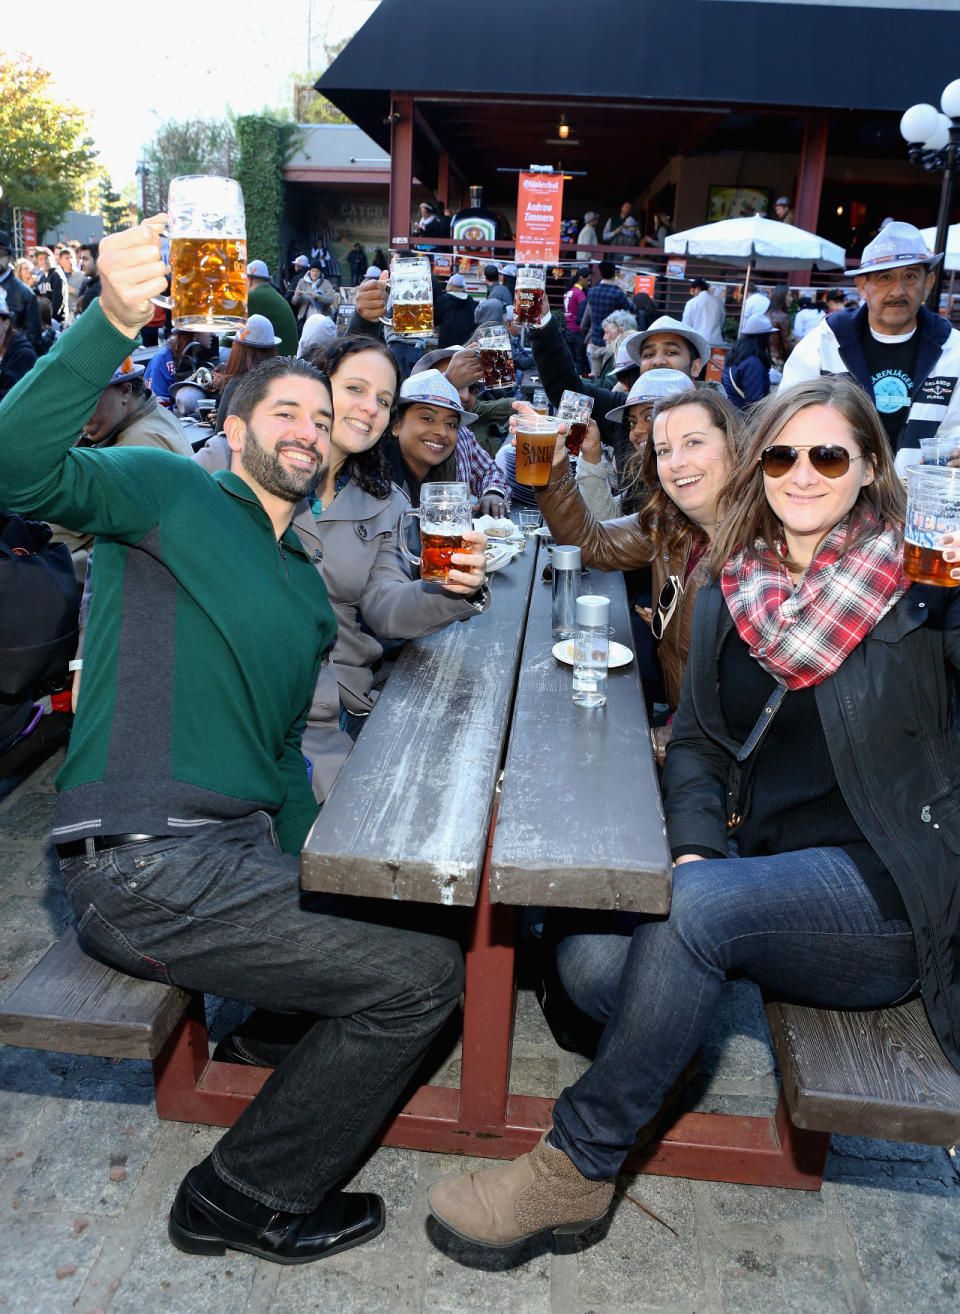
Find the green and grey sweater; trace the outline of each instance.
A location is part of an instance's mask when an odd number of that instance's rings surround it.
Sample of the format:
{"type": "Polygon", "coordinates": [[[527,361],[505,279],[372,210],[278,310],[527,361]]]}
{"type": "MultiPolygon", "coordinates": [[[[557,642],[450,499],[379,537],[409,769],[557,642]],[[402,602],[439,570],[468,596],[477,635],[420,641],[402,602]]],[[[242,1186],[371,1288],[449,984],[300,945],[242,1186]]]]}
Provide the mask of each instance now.
{"type": "Polygon", "coordinates": [[[317,811],[300,750],[300,737],[322,658],[333,642],[336,626],[323,581],[292,530],[277,540],[269,518],[250,487],[230,471],[212,476],[186,457],[150,448],[80,449],[72,445],[116,367],[130,351],[131,342],[108,323],[96,301],[0,405],[0,507],[96,534],[96,586],[84,651],[83,689],[66,762],[56,781],[59,794],[53,840],[61,842],[97,833],[189,834],[210,823],[262,810],[272,815],[284,850],[297,852],[317,811]]]}

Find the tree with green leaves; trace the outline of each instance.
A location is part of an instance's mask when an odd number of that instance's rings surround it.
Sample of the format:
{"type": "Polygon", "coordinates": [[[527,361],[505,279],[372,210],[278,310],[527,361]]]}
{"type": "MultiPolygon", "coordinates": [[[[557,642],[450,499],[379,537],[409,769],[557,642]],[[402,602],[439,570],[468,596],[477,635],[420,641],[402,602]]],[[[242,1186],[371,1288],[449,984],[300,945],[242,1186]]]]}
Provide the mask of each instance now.
{"type": "Polygon", "coordinates": [[[0,53],[0,178],[4,188],[4,205],[32,210],[36,213],[38,234],[56,225],[71,204],[76,183],[89,172],[96,155],[91,138],[87,134],[87,117],[77,106],[56,99],[51,91],[51,74],[27,55],[0,53]]]}
{"type": "Polygon", "coordinates": [[[100,197],[100,213],[103,220],[105,233],[109,234],[117,232],[129,226],[130,216],[128,203],[113,189],[112,180],[109,174],[103,174],[100,179],[99,185],[100,197]]]}
{"type": "Polygon", "coordinates": [[[173,177],[192,174],[233,176],[237,152],[236,134],[230,120],[210,120],[196,118],[181,123],[174,120],[164,121],[151,142],[144,148],[142,158],[148,172],[147,198],[156,192],[158,206],[165,204],[166,188],[173,177]]]}

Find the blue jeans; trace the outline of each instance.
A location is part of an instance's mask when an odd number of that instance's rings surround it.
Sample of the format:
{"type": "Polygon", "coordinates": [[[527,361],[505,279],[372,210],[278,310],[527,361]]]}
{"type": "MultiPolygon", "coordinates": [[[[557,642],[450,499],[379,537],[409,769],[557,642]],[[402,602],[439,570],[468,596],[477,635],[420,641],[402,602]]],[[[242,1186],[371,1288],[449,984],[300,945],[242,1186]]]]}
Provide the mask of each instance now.
{"type": "Polygon", "coordinates": [[[426,1049],[457,1005],[463,986],[462,955],[451,940],[339,915],[336,899],[300,894],[298,859],[277,849],[269,816],[261,811],[235,821],[212,823],[197,836],[165,838],[65,859],[60,866],[84,943],[99,957],[133,975],[232,998],[274,1012],[313,1014],[314,1024],[294,1043],[257,1096],[212,1152],[215,1170],[227,1183],[271,1208],[296,1212],[312,1211],[330,1189],[349,1175],[410,1082],[426,1049]]]}
{"type": "Polygon", "coordinates": [[[572,999],[589,1014],[607,1022],[594,1063],[581,1079],[563,1092],[555,1107],[552,1139],[589,1179],[615,1176],[638,1130],[654,1116],[665,1094],[706,1037],[727,971],[735,970],[780,995],[816,1005],[856,1009],[885,1006],[916,993],[920,982],[913,934],[905,918],[884,919],[853,861],[839,848],[823,848],[763,857],[697,861],[675,868],[671,911],[667,919],[644,921],[629,935],[572,936],[558,950],[559,975],[572,999]]]}

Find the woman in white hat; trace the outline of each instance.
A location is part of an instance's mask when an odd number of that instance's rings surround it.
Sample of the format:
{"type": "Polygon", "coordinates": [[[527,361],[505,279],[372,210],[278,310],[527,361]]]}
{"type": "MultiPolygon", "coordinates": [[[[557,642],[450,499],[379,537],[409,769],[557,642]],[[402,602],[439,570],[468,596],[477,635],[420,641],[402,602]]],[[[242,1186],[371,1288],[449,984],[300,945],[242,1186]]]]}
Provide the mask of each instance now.
{"type": "Polygon", "coordinates": [[[221,394],[217,409],[215,427],[217,432],[221,432],[233,392],[239,379],[264,360],[276,355],[281,339],[275,335],[272,325],[266,316],[255,314],[250,316],[244,325],[226,338],[231,344],[229,356],[222,369],[215,372],[213,376],[212,390],[221,394]]]}

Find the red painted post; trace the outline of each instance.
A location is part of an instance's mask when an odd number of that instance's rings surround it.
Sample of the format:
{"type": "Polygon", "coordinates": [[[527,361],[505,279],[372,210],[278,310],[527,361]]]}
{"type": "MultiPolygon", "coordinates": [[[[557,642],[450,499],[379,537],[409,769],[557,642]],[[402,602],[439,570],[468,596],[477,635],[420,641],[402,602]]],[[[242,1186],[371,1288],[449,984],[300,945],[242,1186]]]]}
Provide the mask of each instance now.
{"type": "Polygon", "coordinates": [[[810,232],[816,232],[824,177],[829,131],[829,119],[825,113],[808,111],[805,116],[800,166],[794,210],[796,226],[810,232]]]}
{"type": "Polygon", "coordinates": [[[413,167],[412,155],[414,110],[414,104],[412,95],[394,92],[391,96],[391,160],[389,210],[389,244],[391,248],[407,249],[409,243],[411,220],[413,167]]]}

